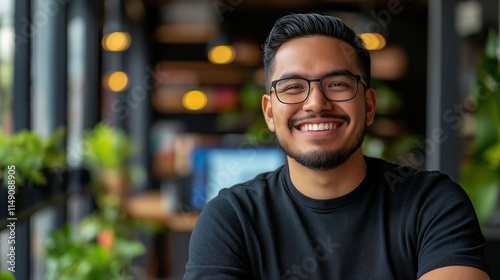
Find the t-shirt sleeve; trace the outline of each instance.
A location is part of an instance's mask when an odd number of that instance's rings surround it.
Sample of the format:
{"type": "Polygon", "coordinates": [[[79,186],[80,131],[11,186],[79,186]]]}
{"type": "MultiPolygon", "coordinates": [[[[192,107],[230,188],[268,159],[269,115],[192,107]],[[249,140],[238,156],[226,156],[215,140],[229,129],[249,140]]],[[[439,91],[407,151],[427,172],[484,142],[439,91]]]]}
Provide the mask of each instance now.
{"type": "Polygon", "coordinates": [[[475,211],[467,195],[460,186],[443,174],[435,173],[430,176],[417,196],[415,208],[417,222],[416,227],[418,258],[418,278],[430,271],[442,267],[456,265],[469,266],[481,269],[488,273],[489,271],[485,256],[485,240],[481,232],[475,211]]]}
{"type": "Polygon", "coordinates": [[[184,276],[184,280],[197,279],[195,280],[212,279],[252,279],[248,269],[248,263],[241,225],[238,217],[234,209],[222,193],[220,195],[208,203],[202,211],[191,236],[189,247],[189,258],[186,268],[186,272],[184,276]]]}

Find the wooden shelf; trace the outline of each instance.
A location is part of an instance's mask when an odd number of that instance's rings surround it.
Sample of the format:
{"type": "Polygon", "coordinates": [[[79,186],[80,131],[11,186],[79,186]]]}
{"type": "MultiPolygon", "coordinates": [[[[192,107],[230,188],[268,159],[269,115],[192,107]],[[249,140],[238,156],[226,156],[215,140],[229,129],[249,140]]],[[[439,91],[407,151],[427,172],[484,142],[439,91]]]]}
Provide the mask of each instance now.
{"type": "Polygon", "coordinates": [[[193,229],[199,216],[199,212],[189,212],[175,213],[167,211],[162,203],[162,195],[159,190],[149,190],[137,196],[130,197],[127,203],[126,209],[131,218],[141,220],[150,220],[164,223],[165,227],[171,231],[182,232],[192,232],[193,229]]]}

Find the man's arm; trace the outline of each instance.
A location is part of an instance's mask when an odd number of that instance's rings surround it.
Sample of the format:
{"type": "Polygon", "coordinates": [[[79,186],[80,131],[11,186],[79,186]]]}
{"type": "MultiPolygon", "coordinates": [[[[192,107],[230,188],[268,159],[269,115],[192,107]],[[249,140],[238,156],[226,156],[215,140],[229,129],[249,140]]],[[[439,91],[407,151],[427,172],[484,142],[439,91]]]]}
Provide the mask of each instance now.
{"type": "Polygon", "coordinates": [[[480,269],[474,267],[462,266],[447,266],[430,271],[418,279],[421,280],[491,280],[487,273],[480,269]]]}
{"type": "Polygon", "coordinates": [[[467,195],[460,186],[442,174],[431,172],[414,200],[419,202],[414,206],[418,211],[416,223],[418,262],[418,277],[423,280],[442,279],[458,280],[463,279],[489,279],[488,274],[489,268],[486,261],[485,250],[486,243],[481,231],[474,209],[467,195]]]}
{"type": "Polygon", "coordinates": [[[233,208],[223,195],[220,195],[207,204],[202,211],[191,236],[189,248],[189,258],[186,268],[186,272],[183,280],[222,279],[235,280],[252,279],[250,272],[248,270],[248,260],[245,253],[244,236],[237,214],[233,208]]]}

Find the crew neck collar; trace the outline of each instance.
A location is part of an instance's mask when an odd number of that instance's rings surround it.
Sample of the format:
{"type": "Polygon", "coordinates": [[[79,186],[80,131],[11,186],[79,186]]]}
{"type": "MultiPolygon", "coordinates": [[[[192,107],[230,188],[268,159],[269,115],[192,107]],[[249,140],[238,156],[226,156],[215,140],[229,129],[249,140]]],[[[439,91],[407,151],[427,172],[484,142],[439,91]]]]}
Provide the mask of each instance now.
{"type": "Polygon", "coordinates": [[[365,156],[364,158],[367,165],[367,171],[363,180],[354,190],[347,194],[336,198],[328,199],[314,199],[304,195],[294,186],[290,178],[288,163],[283,168],[281,174],[281,179],[284,184],[287,191],[294,200],[310,208],[322,211],[336,210],[347,206],[359,200],[366,192],[370,184],[374,169],[373,163],[371,158],[365,156]]]}

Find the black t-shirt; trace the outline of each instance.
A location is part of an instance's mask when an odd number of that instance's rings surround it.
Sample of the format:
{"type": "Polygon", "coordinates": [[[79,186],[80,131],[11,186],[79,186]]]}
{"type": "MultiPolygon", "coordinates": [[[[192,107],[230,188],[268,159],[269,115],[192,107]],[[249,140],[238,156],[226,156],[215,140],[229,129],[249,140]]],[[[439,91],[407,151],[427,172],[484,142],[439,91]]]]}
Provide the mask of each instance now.
{"type": "Polygon", "coordinates": [[[345,280],[364,279],[417,279],[427,272],[440,267],[454,265],[472,266],[488,272],[484,251],[485,245],[474,210],[465,192],[455,183],[442,173],[419,170],[386,162],[382,160],[365,157],[368,167],[366,176],[360,185],[350,193],[342,197],[325,200],[312,199],[301,194],[292,184],[287,164],[273,172],[261,174],[251,181],[221,191],[219,195],[205,206],[194,229],[190,243],[189,259],[184,279],[298,279],[345,280]]]}

